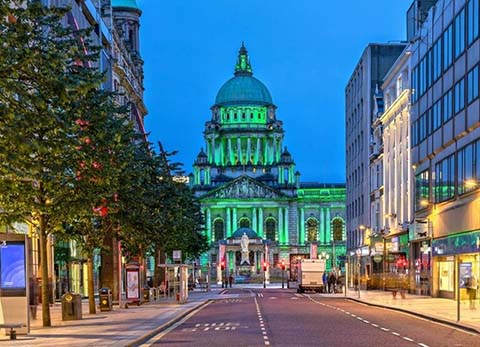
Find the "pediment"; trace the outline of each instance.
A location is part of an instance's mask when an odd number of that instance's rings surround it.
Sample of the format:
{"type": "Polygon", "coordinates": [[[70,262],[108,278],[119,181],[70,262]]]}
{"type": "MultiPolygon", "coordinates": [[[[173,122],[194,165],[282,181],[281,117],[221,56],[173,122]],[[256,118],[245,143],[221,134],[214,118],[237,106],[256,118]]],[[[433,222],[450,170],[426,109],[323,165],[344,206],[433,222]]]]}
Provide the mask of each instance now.
{"type": "Polygon", "coordinates": [[[219,199],[225,198],[248,199],[270,199],[283,197],[283,194],[270,187],[247,176],[242,176],[208,193],[205,197],[219,199]]]}

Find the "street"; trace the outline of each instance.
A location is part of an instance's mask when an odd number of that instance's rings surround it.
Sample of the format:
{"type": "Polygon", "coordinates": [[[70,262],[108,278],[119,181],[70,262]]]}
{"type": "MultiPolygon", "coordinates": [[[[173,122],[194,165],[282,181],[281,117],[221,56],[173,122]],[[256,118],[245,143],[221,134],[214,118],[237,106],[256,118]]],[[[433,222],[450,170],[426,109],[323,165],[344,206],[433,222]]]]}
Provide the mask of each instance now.
{"type": "Polygon", "coordinates": [[[143,346],[283,346],[424,346],[438,347],[465,346],[480,346],[479,336],[394,311],[372,307],[347,300],[339,294],[338,298],[324,297],[320,294],[297,294],[294,290],[269,289],[265,290],[255,289],[229,289],[224,292],[227,298],[213,301],[147,342],[143,346]]]}

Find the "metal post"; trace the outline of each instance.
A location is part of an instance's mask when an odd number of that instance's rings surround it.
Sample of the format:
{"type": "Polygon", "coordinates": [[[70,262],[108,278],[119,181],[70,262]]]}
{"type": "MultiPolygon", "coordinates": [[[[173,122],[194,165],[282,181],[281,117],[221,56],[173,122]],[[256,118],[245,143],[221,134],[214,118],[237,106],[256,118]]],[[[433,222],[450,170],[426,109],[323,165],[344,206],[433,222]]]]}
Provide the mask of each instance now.
{"type": "Polygon", "coordinates": [[[456,266],[457,274],[456,278],[457,280],[457,322],[461,321],[460,320],[460,302],[461,298],[460,291],[460,261],[458,256],[455,256],[455,260],[457,263],[457,268],[456,266]]]}
{"type": "Polygon", "coordinates": [[[263,288],[266,288],[266,270],[264,270],[264,275],[263,284],[263,288]]]}
{"type": "Polygon", "coordinates": [[[282,289],[284,289],[284,271],[282,268],[282,289]]]}

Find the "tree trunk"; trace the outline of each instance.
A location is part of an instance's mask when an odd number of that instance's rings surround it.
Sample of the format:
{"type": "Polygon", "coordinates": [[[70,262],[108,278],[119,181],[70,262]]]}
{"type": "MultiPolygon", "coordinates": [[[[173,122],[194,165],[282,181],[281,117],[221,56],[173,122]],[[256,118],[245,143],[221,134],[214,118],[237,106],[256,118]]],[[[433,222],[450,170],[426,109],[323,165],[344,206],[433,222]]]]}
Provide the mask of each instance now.
{"type": "Polygon", "coordinates": [[[161,285],[161,283],[165,281],[165,269],[163,268],[158,267],[159,264],[165,263],[166,259],[165,255],[163,251],[160,246],[159,248],[157,245],[155,253],[156,254],[155,259],[154,277],[153,282],[155,287],[157,287],[161,285]]]}
{"type": "Polygon", "coordinates": [[[47,247],[47,239],[45,215],[40,215],[39,228],[40,253],[41,267],[42,286],[41,287],[42,309],[42,321],[44,327],[50,327],[51,325],[50,311],[49,300],[49,283],[48,270],[47,247]]]}
{"type": "Polygon", "coordinates": [[[94,283],[93,259],[93,255],[88,255],[87,260],[88,283],[88,287],[89,309],[89,313],[92,314],[96,314],[95,292],[94,283]]]}

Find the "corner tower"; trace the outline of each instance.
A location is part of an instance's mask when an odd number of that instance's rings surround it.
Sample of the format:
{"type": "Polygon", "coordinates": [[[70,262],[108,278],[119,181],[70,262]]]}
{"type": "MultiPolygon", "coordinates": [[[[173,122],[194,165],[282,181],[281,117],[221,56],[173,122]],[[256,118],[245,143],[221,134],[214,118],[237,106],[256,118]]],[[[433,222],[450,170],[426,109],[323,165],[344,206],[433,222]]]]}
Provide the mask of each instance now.
{"type": "Polygon", "coordinates": [[[282,122],[276,118],[276,109],[269,91],[265,84],[253,76],[253,71],[247,49],[242,42],[235,65],[234,76],[221,87],[211,108],[211,120],[206,122],[204,134],[206,145],[206,152],[202,150],[199,154],[194,164],[194,172],[191,183],[199,195],[243,175],[248,176],[268,185],[292,194],[296,183],[294,162],[289,153],[283,149],[283,142],[284,132],[282,122]]]}

